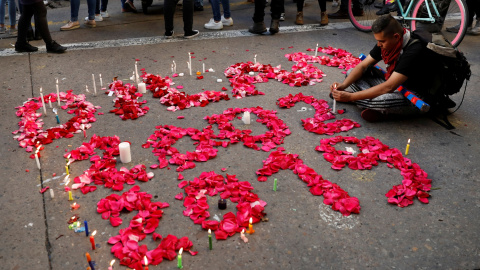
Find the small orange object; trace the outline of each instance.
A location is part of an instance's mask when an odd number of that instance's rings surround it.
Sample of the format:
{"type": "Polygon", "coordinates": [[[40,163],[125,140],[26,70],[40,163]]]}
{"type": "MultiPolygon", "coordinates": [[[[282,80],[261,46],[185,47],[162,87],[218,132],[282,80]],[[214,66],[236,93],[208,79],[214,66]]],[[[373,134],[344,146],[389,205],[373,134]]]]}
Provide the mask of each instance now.
{"type": "Polygon", "coordinates": [[[249,227],[247,231],[246,232],[246,233],[251,234],[252,234],[256,231],[253,229],[252,222],[253,222],[252,218],[250,218],[249,223],[249,227]]]}
{"type": "Polygon", "coordinates": [[[85,255],[87,259],[87,262],[91,262],[91,258],[89,253],[87,251],[85,255]]]}
{"type": "Polygon", "coordinates": [[[202,72],[198,71],[196,73],[197,76],[201,75],[201,73],[202,72]]]}

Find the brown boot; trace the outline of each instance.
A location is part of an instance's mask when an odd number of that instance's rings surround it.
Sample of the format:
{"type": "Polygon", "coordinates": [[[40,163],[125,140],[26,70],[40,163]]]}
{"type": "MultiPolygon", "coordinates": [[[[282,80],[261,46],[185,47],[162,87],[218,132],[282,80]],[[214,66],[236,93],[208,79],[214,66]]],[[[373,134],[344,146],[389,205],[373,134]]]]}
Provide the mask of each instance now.
{"type": "Polygon", "coordinates": [[[320,25],[323,26],[328,25],[328,16],[326,12],[321,12],[321,20],[320,25]]]}
{"type": "Polygon", "coordinates": [[[295,24],[299,25],[303,25],[304,24],[303,17],[303,12],[297,12],[295,24]]]}

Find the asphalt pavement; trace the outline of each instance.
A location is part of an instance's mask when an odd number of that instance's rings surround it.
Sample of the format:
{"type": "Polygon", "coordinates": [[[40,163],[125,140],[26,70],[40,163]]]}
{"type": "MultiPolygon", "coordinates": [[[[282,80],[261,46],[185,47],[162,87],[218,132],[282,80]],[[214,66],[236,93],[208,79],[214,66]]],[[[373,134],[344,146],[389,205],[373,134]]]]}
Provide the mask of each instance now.
{"type": "MultiPolygon", "coordinates": [[[[120,194],[130,189],[128,184],[120,193],[101,186],[95,191],[84,195],[78,190],[73,191],[74,201],[82,206],[72,212],[63,184],[65,159],[64,153],[78,147],[94,134],[101,136],[119,136],[121,141],[131,141],[132,163],[117,165],[117,169],[143,164],[155,175],[149,182],[135,182],[157,201],[169,203],[155,232],[161,235],[187,236],[193,243],[192,250],[200,252],[195,256],[183,255],[184,269],[480,269],[480,191],[478,166],[480,158],[480,108],[477,104],[480,67],[479,37],[467,36],[460,47],[471,64],[472,74],[461,107],[448,118],[456,129],[448,130],[426,117],[393,120],[379,123],[367,123],[360,116],[360,109],[350,104],[337,104],[345,113],[336,117],[352,119],[362,126],[336,135],[320,135],[308,132],[302,126],[302,120],[314,116],[311,106],[302,102],[289,110],[276,106],[278,98],[299,92],[332,102],[328,97],[329,85],[344,78],[341,68],[317,65],[326,75],[321,83],[312,86],[292,87],[273,80],[256,85],[265,95],[235,99],[223,71],[231,65],[252,60],[290,70],[293,64],[284,55],[293,52],[314,53],[306,50],[316,46],[342,48],[356,55],[368,52],[374,43],[372,34],[357,31],[347,20],[330,20],[329,26],[321,27],[317,2],[306,1],[304,26],[294,26],[296,3],[286,1],[286,19],[277,35],[251,35],[247,30],[252,23],[253,3],[232,1],[233,26],[220,31],[207,30],[202,27],[212,16],[210,5],[206,2],[204,11],[195,12],[194,28],[201,31],[200,37],[184,40],[181,7],[175,13],[175,39],[164,39],[163,3],[155,0],[148,14],[121,13],[119,1],[108,3],[109,17],[92,29],[83,26],[78,30],[63,32],[58,29],[69,20],[69,2],[62,2],[47,12],[52,37],[69,48],[65,55],[46,54],[43,41],[32,41],[41,51],[30,54],[16,54],[11,47],[16,38],[3,36],[0,41],[1,81],[2,146],[0,160],[2,175],[0,198],[0,237],[3,241],[0,250],[1,269],[86,269],[88,265],[84,252],[89,252],[97,269],[107,269],[111,260],[116,259],[115,269],[124,269],[110,251],[109,238],[118,234],[119,229],[127,227],[135,212],[121,214],[124,224],[114,228],[97,213],[97,202],[113,193],[120,194]],[[254,225],[256,232],[247,236],[250,242],[244,243],[237,234],[225,240],[213,240],[213,250],[208,249],[208,233],[183,214],[185,207],[175,197],[180,191],[176,164],[163,169],[149,169],[157,161],[151,149],[141,147],[159,124],[204,129],[208,124],[203,117],[220,113],[229,108],[248,108],[258,106],[275,111],[292,131],[282,145],[286,152],[298,154],[302,161],[326,179],[336,183],[360,201],[360,213],[345,217],[324,204],[322,196],[313,196],[306,185],[291,170],[280,171],[265,182],[258,182],[256,173],[270,153],[248,148],[239,143],[218,150],[218,156],[206,162],[196,162],[196,168],[181,172],[189,182],[204,172],[214,171],[219,174],[233,174],[241,181],[249,181],[260,198],[266,202],[265,212],[268,219],[254,225]],[[15,109],[31,97],[38,97],[41,86],[46,94],[55,92],[55,78],[59,79],[60,92],[72,89],[74,94],[86,94],[88,101],[101,108],[85,139],[80,132],[73,137],[55,140],[41,152],[41,170],[37,169],[35,161],[12,137],[20,122],[15,109]],[[411,139],[408,157],[427,173],[432,182],[430,202],[426,205],[415,199],[413,205],[402,208],[388,203],[385,193],[403,180],[399,171],[382,163],[369,170],[334,169],[315,148],[321,139],[337,136],[376,137],[390,147],[405,151],[407,140],[411,139]],[[113,109],[113,97],[100,93],[96,96],[85,91],[85,85],[92,89],[91,74],[101,74],[106,83],[115,77],[129,82],[137,58],[139,69],[163,76],[171,75],[171,64],[175,59],[178,72],[185,72],[186,76],[173,79],[188,95],[207,90],[221,91],[223,86],[231,99],[173,112],[150,94],[143,96],[151,110],[139,119],[124,121],[109,111],[113,109]],[[96,249],[92,252],[89,238],[68,228],[67,221],[75,214],[88,222],[91,231],[97,230],[96,249]],[[193,52],[192,72],[201,71],[203,63],[216,71],[204,73],[202,81],[187,74],[188,52],[193,52]],[[47,185],[55,192],[52,199],[49,191],[40,195],[39,190],[47,185]],[[278,178],[278,190],[273,192],[273,178],[278,178]]],[[[215,215],[221,218],[228,211],[235,212],[235,203],[228,202],[227,210],[217,210],[218,196],[208,198],[212,220],[215,215]]],[[[268,130],[258,121],[247,126],[237,119],[232,122],[238,129],[250,129],[257,136],[268,130]]],[[[90,165],[89,160],[71,164],[71,177],[80,176],[90,165]]],[[[185,137],[174,144],[180,152],[194,151],[193,141],[185,137]]],[[[174,269],[178,264],[174,261],[165,260],[149,269],[174,269]]],[[[45,127],[57,126],[51,109],[43,119],[45,127]]],[[[160,243],[149,236],[140,243],[152,250],[160,243]]],[[[72,117],[64,110],[58,110],[62,122],[72,117]]],[[[82,1],[79,18],[86,16],[86,2],[82,1]]],[[[463,97],[463,90],[452,98],[459,104],[463,97]]],[[[338,144],[338,150],[350,145],[338,144]]],[[[267,6],[266,24],[270,20],[267,6]]]]}

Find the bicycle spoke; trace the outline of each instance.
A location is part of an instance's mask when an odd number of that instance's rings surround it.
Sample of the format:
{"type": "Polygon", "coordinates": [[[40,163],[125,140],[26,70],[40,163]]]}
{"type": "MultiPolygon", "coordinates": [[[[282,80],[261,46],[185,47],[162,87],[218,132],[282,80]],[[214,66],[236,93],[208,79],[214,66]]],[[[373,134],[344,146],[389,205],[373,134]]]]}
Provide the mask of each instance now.
{"type": "MultiPolygon", "coordinates": [[[[370,32],[371,30],[372,23],[380,16],[376,14],[380,9],[378,6],[382,6],[384,0],[349,0],[349,11],[348,9],[350,19],[352,23],[358,30],[366,32],[370,32]],[[363,12],[361,12],[362,8],[363,4],[363,12]]],[[[395,11],[392,15],[396,15],[395,11]]]]}

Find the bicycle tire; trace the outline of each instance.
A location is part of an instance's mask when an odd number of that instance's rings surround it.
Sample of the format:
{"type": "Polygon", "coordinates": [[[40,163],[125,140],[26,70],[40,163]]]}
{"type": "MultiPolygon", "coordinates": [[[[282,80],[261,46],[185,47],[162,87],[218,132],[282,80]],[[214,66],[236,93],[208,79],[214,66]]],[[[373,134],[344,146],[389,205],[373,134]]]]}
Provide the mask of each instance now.
{"type": "MultiPolygon", "coordinates": [[[[423,22],[415,20],[411,20],[411,30],[423,29],[427,30],[431,32],[438,32],[442,33],[447,40],[455,47],[458,47],[465,35],[468,27],[467,22],[468,14],[468,10],[463,0],[451,0],[449,5],[446,9],[445,20],[441,19],[435,18],[438,22],[433,24],[429,22],[423,22]],[[449,32],[447,29],[455,26],[459,24],[459,28],[457,32],[449,32]]],[[[412,17],[417,18],[421,18],[426,16],[422,15],[422,11],[424,4],[425,0],[419,0],[416,4],[412,12],[412,17]]],[[[430,8],[431,12],[435,12],[430,8]]]]}
{"type": "Polygon", "coordinates": [[[373,5],[384,2],[381,0],[358,0],[363,6],[363,15],[360,15],[358,10],[354,10],[354,0],[348,0],[348,10],[349,18],[354,27],[358,30],[364,32],[371,32],[372,25],[375,20],[380,16],[375,13],[380,10],[373,5]]]}

